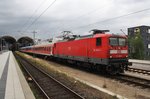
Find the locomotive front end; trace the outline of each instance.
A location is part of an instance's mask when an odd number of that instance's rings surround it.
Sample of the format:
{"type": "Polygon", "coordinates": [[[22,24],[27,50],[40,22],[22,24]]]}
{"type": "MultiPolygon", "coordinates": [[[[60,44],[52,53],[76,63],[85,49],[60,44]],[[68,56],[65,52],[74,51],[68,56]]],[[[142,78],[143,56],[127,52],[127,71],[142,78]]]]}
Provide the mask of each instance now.
{"type": "Polygon", "coordinates": [[[125,69],[127,69],[130,64],[128,61],[128,51],[127,38],[124,36],[116,36],[112,35],[114,36],[110,36],[108,40],[109,40],[109,51],[108,49],[109,53],[109,65],[107,67],[107,71],[110,73],[116,74],[119,73],[123,73],[125,69]]]}

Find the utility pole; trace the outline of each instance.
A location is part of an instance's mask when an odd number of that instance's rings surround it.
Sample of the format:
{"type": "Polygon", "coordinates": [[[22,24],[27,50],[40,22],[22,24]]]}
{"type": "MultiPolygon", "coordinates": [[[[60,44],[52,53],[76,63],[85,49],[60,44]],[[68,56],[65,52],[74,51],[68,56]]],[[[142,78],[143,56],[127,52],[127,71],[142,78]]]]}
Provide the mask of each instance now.
{"type": "Polygon", "coordinates": [[[3,39],[1,39],[1,51],[3,51],[3,39]]]}
{"type": "Polygon", "coordinates": [[[5,39],[1,38],[0,37],[1,43],[1,53],[4,49],[5,51],[5,48],[3,48],[5,41],[5,39]]]}
{"type": "Polygon", "coordinates": [[[33,41],[34,44],[32,45],[35,45],[35,34],[38,32],[34,31],[32,32],[33,34],[33,39],[34,43],[33,41]]]}
{"type": "MultiPolygon", "coordinates": [[[[35,44],[35,34],[38,32],[34,31],[32,32],[33,34],[33,49],[32,50],[33,54],[33,58],[35,58],[34,50],[35,44]]],[[[35,65],[36,63],[36,58],[35,60],[35,65]]]]}

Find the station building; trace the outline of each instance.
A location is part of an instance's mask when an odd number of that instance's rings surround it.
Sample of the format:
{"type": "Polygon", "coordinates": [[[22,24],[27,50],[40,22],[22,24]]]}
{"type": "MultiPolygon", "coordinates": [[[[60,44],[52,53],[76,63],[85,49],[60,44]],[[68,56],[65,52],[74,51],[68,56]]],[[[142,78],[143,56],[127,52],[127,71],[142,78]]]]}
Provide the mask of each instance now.
{"type": "MultiPolygon", "coordinates": [[[[144,59],[150,59],[150,26],[141,25],[143,26],[139,26],[128,28],[128,38],[132,38],[136,36],[138,34],[141,36],[144,50],[143,53],[144,51],[144,59]]],[[[129,54],[133,53],[134,51],[134,50],[130,44],[130,41],[129,44],[129,54]]]]}

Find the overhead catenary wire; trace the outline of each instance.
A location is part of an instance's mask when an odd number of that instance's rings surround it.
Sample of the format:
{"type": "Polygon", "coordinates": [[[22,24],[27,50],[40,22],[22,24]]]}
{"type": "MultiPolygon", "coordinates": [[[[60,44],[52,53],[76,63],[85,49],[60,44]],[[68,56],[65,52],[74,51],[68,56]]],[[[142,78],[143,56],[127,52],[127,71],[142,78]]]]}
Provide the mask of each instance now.
{"type": "MultiPolygon", "coordinates": [[[[99,21],[89,24],[77,27],[73,28],[72,27],[69,29],[75,29],[87,27],[91,25],[104,22],[113,20],[121,18],[127,16],[138,13],[145,11],[150,10],[150,8],[145,9],[134,12],[125,14],[115,17],[114,17],[107,19],[99,21]]],[[[28,27],[26,30],[30,28],[37,20],[38,22],[38,20],[46,11],[47,9],[48,11],[49,6],[48,8],[44,10],[44,12],[40,14],[40,16],[35,19],[28,27]]],[[[55,2],[56,0],[53,1],[55,2]]],[[[91,11],[90,13],[92,13],[91,11]]],[[[53,3],[52,2],[52,4],[53,4],[53,3]]],[[[50,7],[51,7],[51,6],[50,5],[50,7]]],[[[94,10],[93,11],[94,13],[94,10]]],[[[83,14],[83,16],[84,16],[84,15],[83,14]]],[[[79,15],[79,17],[80,17],[80,16],[79,15]]],[[[82,17],[82,16],[81,15],[81,17],[82,17]]]]}
{"type": "Polygon", "coordinates": [[[26,31],[36,22],[37,22],[40,17],[53,5],[57,0],[54,0],[42,13],[33,21],[32,22],[25,30],[26,31]]]}
{"type": "Polygon", "coordinates": [[[128,16],[142,12],[150,10],[150,8],[146,8],[146,9],[141,10],[129,13],[115,17],[107,19],[100,21],[95,22],[90,24],[81,26],[74,28],[71,29],[77,29],[86,27],[96,24],[109,21],[117,19],[128,16]]]}
{"type": "MultiPolygon", "coordinates": [[[[95,24],[104,22],[113,20],[117,19],[131,15],[142,12],[150,10],[150,8],[146,8],[146,9],[141,10],[133,12],[132,12],[125,14],[115,17],[107,19],[100,21],[95,22],[90,24],[77,27],[73,28],[69,27],[71,28],[67,28],[67,30],[73,31],[71,30],[82,28],[87,27],[91,25],[94,25],[95,24]]],[[[92,13],[91,11],[90,13],[92,13]]],[[[93,9],[93,11],[94,11],[94,10],[93,9]]],[[[83,14],[83,16],[84,16],[84,15],[83,14]]],[[[81,15],[81,17],[82,17],[82,16],[81,15]]]]}
{"type": "MultiPolygon", "coordinates": [[[[80,15],[72,19],[73,20],[77,20],[85,16],[88,16],[95,12],[96,12],[101,9],[103,9],[109,5],[104,5],[101,7],[99,7],[92,10],[86,13],[80,15]]],[[[66,24],[61,23],[63,24],[59,24],[61,25],[56,28],[60,28],[60,26],[64,26],[66,24]]],[[[113,0],[110,1],[112,2],[113,0]]],[[[68,24],[68,26],[69,26],[69,25],[68,24]]],[[[63,29],[64,29],[64,28],[63,27],[63,29]]]]}
{"type": "Polygon", "coordinates": [[[43,0],[40,4],[34,11],[32,15],[28,17],[26,21],[22,26],[21,32],[22,31],[23,31],[28,23],[30,22],[30,19],[31,21],[33,17],[38,11],[41,7],[46,1],[47,0],[43,0]]]}

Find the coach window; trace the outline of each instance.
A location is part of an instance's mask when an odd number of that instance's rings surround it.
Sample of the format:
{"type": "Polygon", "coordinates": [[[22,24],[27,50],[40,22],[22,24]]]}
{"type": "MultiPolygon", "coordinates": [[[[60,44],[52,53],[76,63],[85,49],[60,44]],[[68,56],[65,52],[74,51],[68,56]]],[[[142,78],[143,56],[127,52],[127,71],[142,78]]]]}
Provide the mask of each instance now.
{"type": "Polygon", "coordinates": [[[101,46],[101,38],[96,38],[96,46],[101,46]]]}

